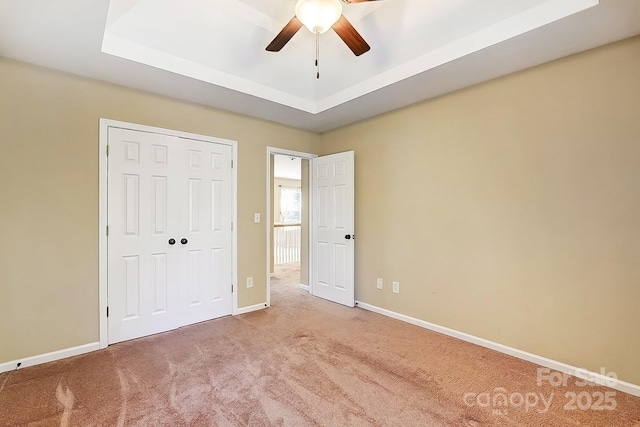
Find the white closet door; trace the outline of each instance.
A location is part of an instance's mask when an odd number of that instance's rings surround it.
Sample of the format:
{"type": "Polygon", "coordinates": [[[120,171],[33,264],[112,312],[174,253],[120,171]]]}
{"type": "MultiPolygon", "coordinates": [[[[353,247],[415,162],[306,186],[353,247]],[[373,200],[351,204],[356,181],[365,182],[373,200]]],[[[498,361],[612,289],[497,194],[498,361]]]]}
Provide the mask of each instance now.
{"type": "Polygon", "coordinates": [[[219,144],[212,144],[188,140],[182,140],[186,150],[185,165],[180,169],[185,177],[179,181],[181,186],[177,196],[180,217],[186,219],[179,224],[180,266],[180,277],[184,279],[181,283],[180,300],[182,314],[180,322],[182,326],[230,314],[232,310],[231,248],[232,244],[231,217],[231,147],[219,144]]]}
{"type": "Polygon", "coordinates": [[[108,330],[109,344],[169,330],[185,325],[229,314],[232,310],[231,289],[231,219],[232,193],[231,184],[231,147],[152,133],[114,128],[109,128],[108,190],[108,303],[109,309],[108,330]]]}

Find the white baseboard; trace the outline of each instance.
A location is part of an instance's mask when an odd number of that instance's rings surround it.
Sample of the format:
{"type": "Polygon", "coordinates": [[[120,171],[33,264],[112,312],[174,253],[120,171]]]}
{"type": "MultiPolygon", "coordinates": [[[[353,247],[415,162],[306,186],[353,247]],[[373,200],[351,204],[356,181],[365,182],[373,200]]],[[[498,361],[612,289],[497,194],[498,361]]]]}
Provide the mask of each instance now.
{"type": "Polygon", "coordinates": [[[3,363],[0,363],[0,372],[5,372],[54,361],[94,351],[100,349],[99,342],[92,343],[56,351],[39,355],[27,357],[3,363]]]}
{"type": "Polygon", "coordinates": [[[573,376],[583,379],[588,378],[599,384],[605,384],[616,390],[640,397],[640,385],[634,384],[619,380],[612,381],[612,378],[606,376],[600,373],[593,372],[524,351],[462,332],[388,310],[362,302],[356,300],[356,306],[366,310],[380,314],[449,336],[487,348],[521,359],[573,376]]]}
{"type": "Polygon", "coordinates": [[[234,315],[237,315],[244,314],[263,309],[268,308],[267,304],[265,303],[261,303],[259,304],[255,304],[255,305],[238,308],[234,315]]]}
{"type": "Polygon", "coordinates": [[[308,293],[309,291],[309,287],[308,285],[300,284],[299,283],[299,287],[302,289],[307,291],[308,293]]]}

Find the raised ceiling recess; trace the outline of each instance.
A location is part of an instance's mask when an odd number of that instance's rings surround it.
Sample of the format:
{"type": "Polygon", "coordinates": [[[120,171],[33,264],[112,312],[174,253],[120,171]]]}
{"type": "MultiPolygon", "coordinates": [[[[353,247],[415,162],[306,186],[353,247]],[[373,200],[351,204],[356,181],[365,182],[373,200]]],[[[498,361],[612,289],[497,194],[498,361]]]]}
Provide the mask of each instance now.
{"type": "Polygon", "coordinates": [[[264,50],[295,14],[296,0],[26,0],[0,0],[0,56],[11,58],[83,76],[312,131],[323,132],[472,85],[588,49],[640,34],[640,0],[395,0],[361,1],[342,5],[342,13],[371,48],[359,57],[331,29],[319,36],[321,79],[315,79],[315,35],[306,29],[298,31],[277,54],[264,50]]]}
{"type": "Polygon", "coordinates": [[[287,54],[274,55],[264,49],[294,16],[296,1],[286,0],[111,0],[102,48],[104,52],[245,93],[314,114],[321,112],[412,76],[517,36],[598,4],[598,0],[399,0],[367,1],[346,5],[341,12],[371,46],[371,51],[357,58],[333,30],[320,35],[322,62],[322,80],[315,79],[315,35],[310,31],[298,31],[281,50],[287,54]]]}

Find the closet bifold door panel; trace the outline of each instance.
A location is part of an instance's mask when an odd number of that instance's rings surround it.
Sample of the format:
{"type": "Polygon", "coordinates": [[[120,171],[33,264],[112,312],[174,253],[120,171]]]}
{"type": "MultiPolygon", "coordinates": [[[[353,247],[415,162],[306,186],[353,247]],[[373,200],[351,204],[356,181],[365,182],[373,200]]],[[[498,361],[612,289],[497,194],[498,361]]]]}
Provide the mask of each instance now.
{"type": "Polygon", "coordinates": [[[109,158],[108,163],[108,340],[110,344],[157,333],[230,314],[232,310],[232,239],[231,222],[233,196],[231,164],[232,148],[227,145],[188,139],[154,133],[111,127],[108,133],[109,158]]]}

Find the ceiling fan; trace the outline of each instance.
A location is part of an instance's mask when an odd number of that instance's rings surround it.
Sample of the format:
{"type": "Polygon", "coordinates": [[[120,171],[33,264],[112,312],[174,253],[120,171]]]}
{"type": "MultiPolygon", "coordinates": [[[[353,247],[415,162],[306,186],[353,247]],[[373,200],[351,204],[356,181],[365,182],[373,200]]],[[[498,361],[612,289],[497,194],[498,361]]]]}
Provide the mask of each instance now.
{"type": "Polygon", "coordinates": [[[276,52],[280,51],[300,29],[303,25],[310,31],[317,35],[321,34],[332,28],[351,50],[358,57],[371,49],[367,43],[346,18],[342,14],[342,4],[359,3],[369,1],[379,1],[377,0],[297,0],[295,8],[295,15],[266,48],[267,51],[276,52]]]}

